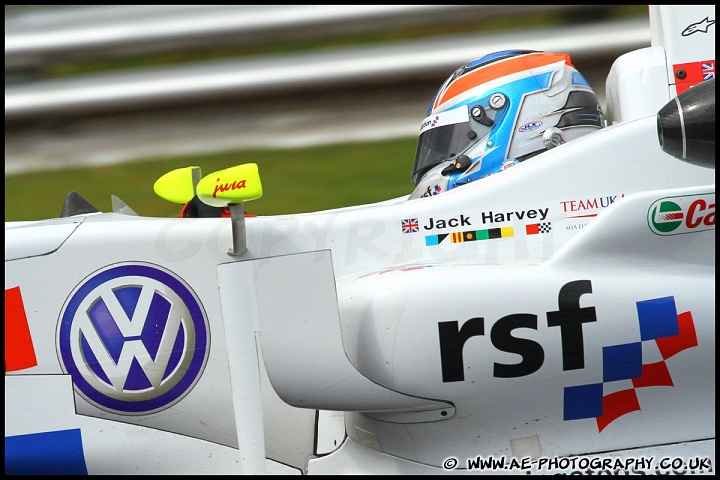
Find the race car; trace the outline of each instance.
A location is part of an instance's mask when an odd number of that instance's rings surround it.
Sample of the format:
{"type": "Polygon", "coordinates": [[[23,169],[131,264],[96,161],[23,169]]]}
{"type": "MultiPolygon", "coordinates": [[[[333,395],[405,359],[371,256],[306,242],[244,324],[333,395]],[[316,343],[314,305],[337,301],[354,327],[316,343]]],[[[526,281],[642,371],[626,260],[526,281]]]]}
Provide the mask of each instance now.
{"type": "Polygon", "coordinates": [[[210,207],[230,209],[231,217],[157,218],[139,216],[117,197],[114,212],[100,213],[76,193],[69,194],[60,219],[5,223],[5,474],[184,474],[715,473],[715,364],[714,5],[702,6],[650,6],[652,46],[618,57],[607,80],[607,126],[485,178],[437,195],[388,199],[379,203],[291,215],[245,217],[244,204],[263,195],[257,164],[238,165],[203,176],[197,166],[175,170],[157,180],[156,193],[180,204],[195,196],[210,207]]]}

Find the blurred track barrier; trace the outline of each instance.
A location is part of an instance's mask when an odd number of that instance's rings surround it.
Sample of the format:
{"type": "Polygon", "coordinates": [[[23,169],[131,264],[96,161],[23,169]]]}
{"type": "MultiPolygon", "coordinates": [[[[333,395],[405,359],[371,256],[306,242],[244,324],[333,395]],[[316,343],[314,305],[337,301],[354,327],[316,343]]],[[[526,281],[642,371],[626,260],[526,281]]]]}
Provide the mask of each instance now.
{"type": "Polygon", "coordinates": [[[613,57],[650,45],[650,31],[648,19],[630,19],[586,24],[561,28],[530,29],[487,35],[450,36],[428,40],[418,40],[271,57],[257,57],[232,60],[197,62],[193,64],[129,72],[94,74],[55,80],[43,80],[16,85],[5,85],[5,123],[49,114],[80,115],[203,102],[305,90],[316,92],[339,86],[367,86],[390,85],[398,81],[440,80],[460,65],[487,52],[515,48],[569,52],[576,63],[595,57],[613,57]]]}
{"type": "Polygon", "coordinates": [[[451,24],[471,20],[489,20],[500,17],[516,17],[539,13],[562,14],[597,14],[606,10],[607,6],[593,5],[306,5],[297,6],[249,5],[111,5],[107,6],[33,6],[6,6],[5,29],[5,64],[6,78],[9,71],[30,70],[39,66],[77,59],[105,59],[181,51],[191,49],[216,48],[362,33],[451,24]]]}

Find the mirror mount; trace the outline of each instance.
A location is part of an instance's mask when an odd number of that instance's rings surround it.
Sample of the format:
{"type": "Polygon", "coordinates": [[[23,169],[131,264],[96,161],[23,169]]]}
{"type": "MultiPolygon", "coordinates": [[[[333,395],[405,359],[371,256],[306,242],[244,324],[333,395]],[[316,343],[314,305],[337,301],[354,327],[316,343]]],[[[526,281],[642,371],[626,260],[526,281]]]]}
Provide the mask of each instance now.
{"type": "Polygon", "coordinates": [[[245,222],[245,212],[243,203],[237,203],[228,205],[230,211],[231,217],[232,234],[233,246],[227,251],[228,255],[235,256],[241,255],[247,251],[247,238],[245,222]]]}
{"type": "Polygon", "coordinates": [[[198,182],[196,189],[197,196],[202,202],[215,207],[228,207],[231,214],[232,235],[233,243],[227,254],[238,257],[247,251],[247,235],[245,221],[245,213],[243,202],[254,200],[262,196],[262,187],[258,171],[257,164],[249,163],[211,173],[198,182]]]}

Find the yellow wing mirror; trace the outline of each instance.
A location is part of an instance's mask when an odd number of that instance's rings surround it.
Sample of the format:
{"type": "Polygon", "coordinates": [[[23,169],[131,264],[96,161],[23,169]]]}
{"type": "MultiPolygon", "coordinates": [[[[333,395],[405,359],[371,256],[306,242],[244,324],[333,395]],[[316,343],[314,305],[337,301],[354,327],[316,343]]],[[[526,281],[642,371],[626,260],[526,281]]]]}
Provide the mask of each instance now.
{"type": "Polygon", "coordinates": [[[191,200],[196,194],[195,189],[202,176],[200,166],[190,166],[173,170],[164,174],[154,183],[153,188],[154,192],[160,197],[173,203],[184,204],[191,200]]]}
{"type": "Polygon", "coordinates": [[[257,166],[255,163],[249,163],[214,172],[198,182],[196,189],[198,197],[202,202],[215,207],[223,207],[227,205],[238,204],[243,202],[257,199],[261,197],[263,193],[257,166]]]}
{"type": "Polygon", "coordinates": [[[238,255],[244,253],[247,249],[244,206],[243,202],[257,199],[261,197],[263,192],[258,170],[257,164],[249,163],[214,172],[202,178],[200,167],[196,166],[185,167],[170,171],[159,178],[153,186],[154,192],[160,197],[173,203],[184,204],[191,200],[195,195],[205,204],[216,207],[223,207],[228,206],[231,214],[233,245],[227,254],[238,255]]]}

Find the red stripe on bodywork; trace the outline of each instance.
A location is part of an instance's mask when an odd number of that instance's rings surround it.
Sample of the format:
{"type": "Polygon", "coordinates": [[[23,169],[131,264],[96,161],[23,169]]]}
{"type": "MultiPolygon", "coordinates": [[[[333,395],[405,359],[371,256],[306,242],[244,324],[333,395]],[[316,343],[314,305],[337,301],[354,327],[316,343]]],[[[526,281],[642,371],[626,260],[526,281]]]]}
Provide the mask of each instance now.
{"type": "Polygon", "coordinates": [[[5,290],[5,372],[14,371],[32,367],[37,365],[37,361],[23,301],[19,286],[5,290]]]}

